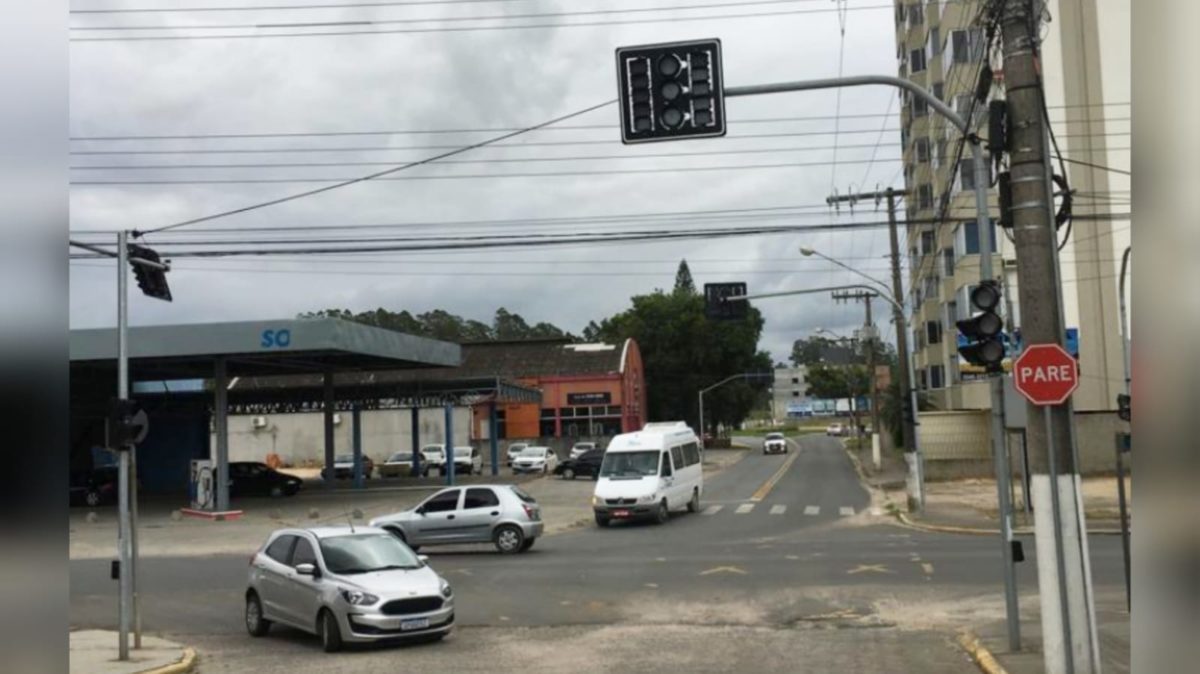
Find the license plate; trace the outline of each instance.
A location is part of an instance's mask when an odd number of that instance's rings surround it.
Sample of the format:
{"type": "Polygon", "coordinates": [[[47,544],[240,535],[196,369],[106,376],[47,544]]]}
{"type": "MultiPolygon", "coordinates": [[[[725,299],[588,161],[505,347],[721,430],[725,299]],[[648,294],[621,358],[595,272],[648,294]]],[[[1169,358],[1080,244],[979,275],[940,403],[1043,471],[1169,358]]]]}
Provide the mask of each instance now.
{"type": "Polygon", "coordinates": [[[428,628],[430,623],[428,618],[421,618],[417,619],[402,620],[399,628],[403,631],[407,631],[428,628]]]}
{"type": "Polygon", "coordinates": [[[623,509],[613,510],[613,517],[618,518],[626,518],[630,516],[630,511],[623,509]]]}

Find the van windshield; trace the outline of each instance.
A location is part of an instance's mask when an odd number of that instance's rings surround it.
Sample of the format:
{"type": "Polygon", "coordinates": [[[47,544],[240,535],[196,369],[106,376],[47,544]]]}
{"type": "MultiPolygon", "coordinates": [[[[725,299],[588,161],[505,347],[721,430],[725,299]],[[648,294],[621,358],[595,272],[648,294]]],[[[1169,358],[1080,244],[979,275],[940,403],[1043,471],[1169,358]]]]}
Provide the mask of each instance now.
{"type": "Polygon", "coordinates": [[[647,451],[608,453],[604,457],[599,476],[608,478],[652,476],[658,474],[659,450],[654,450],[647,451]]]}

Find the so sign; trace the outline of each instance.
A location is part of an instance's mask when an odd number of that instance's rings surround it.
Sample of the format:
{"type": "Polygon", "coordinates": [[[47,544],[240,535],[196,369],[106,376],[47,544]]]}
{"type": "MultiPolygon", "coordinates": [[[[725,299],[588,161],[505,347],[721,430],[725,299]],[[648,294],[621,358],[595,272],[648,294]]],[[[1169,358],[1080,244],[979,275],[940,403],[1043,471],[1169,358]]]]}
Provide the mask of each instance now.
{"type": "Polygon", "coordinates": [[[1054,405],[1064,403],[1078,386],[1078,367],[1074,358],[1058,344],[1036,344],[1028,347],[1015,361],[1012,368],[1015,389],[1035,405],[1054,405]]]}

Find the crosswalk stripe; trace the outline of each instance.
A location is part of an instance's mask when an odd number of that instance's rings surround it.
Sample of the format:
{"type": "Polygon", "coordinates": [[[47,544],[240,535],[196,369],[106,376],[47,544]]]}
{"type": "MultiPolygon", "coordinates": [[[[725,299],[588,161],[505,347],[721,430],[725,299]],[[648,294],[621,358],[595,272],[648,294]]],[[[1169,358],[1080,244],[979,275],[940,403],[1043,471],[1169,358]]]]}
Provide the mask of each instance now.
{"type": "Polygon", "coordinates": [[[754,504],[745,504],[739,505],[735,511],[736,514],[746,514],[752,511],[754,507],[754,504]]]}
{"type": "Polygon", "coordinates": [[[786,505],[775,505],[771,507],[770,512],[771,515],[779,515],[783,514],[786,510],[786,505]]]}
{"type": "Polygon", "coordinates": [[[703,511],[703,514],[708,515],[713,515],[722,510],[724,506],[720,505],[711,505],[703,511]]]}
{"type": "Polygon", "coordinates": [[[808,516],[814,516],[819,515],[820,511],[820,507],[811,505],[805,508],[804,514],[808,516]]]}
{"type": "Polygon", "coordinates": [[[856,513],[852,507],[842,507],[838,510],[841,516],[852,516],[856,513]]]}

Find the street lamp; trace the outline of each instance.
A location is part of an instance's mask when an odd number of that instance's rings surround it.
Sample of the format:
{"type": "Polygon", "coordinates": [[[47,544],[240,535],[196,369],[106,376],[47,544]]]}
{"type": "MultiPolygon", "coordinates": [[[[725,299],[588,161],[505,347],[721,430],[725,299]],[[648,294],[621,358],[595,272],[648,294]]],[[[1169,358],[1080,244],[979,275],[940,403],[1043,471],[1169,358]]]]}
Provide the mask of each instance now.
{"type": "Polygon", "coordinates": [[[806,257],[817,256],[840,267],[858,275],[883,289],[886,294],[891,294],[891,290],[881,281],[853,268],[838,260],[809,247],[800,247],[800,253],[806,257]]]}

